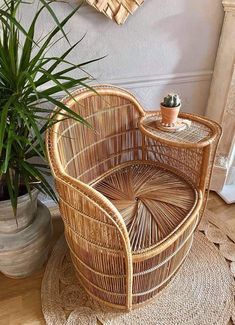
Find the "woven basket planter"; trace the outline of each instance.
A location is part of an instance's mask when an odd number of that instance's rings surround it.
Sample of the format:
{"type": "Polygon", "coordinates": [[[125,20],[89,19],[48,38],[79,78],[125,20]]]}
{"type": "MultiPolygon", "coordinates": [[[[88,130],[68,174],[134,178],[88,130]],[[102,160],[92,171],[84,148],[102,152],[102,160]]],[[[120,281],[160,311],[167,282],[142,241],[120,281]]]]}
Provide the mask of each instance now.
{"type": "Polygon", "coordinates": [[[205,207],[206,197],[216,147],[220,134],[219,126],[208,120],[192,116],[197,121],[204,123],[213,140],[202,143],[194,142],[192,146],[182,143],[172,147],[167,139],[162,141],[152,139],[143,133],[139,127],[139,121],[145,117],[146,113],[136,99],[129,93],[119,88],[108,86],[95,87],[100,96],[91,91],[81,90],[73,93],[77,100],[65,99],[66,104],[82,115],[94,128],[97,132],[71,120],[66,120],[54,125],[47,134],[47,147],[50,164],[55,178],[60,200],[60,208],[65,227],[65,234],[77,275],[85,289],[92,297],[113,307],[129,310],[146,302],[153,297],[167,284],[182,264],[191,247],[194,231],[205,207]]]}

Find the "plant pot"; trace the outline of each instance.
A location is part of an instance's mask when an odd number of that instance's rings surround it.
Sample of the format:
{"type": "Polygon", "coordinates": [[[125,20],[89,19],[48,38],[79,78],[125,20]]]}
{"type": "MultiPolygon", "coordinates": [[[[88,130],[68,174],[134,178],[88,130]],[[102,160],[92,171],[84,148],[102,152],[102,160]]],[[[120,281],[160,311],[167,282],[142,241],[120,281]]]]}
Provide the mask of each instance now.
{"type": "Polygon", "coordinates": [[[0,271],[7,276],[14,278],[24,278],[39,270],[43,265],[47,259],[50,249],[50,244],[52,233],[51,215],[47,207],[37,200],[38,192],[37,190],[32,190],[32,202],[28,194],[19,197],[19,202],[17,214],[18,226],[17,227],[14,215],[12,210],[10,201],[4,201],[0,202],[0,224],[2,228],[0,228],[0,271]]]}
{"type": "Polygon", "coordinates": [[[181,106],[182,105],[180,105],[176,107],[167,107],[161,104],[161,109],[162,121],[162,125],[172,127],[176,125],[177,120],[178,116],[181,106]]]}
{"type": "Polygon", "coordinates": [[[0,201],[0,233],[12,233],[17,232],[23,229],[29,225],[32,221],[35,216],[37,209],[37,198],[39,193],[37,189],[33,189],[31,193],[32,201],[28,193],[19,197],[18,199],[17,216],[14,215],[10,200],[0,201]]]}

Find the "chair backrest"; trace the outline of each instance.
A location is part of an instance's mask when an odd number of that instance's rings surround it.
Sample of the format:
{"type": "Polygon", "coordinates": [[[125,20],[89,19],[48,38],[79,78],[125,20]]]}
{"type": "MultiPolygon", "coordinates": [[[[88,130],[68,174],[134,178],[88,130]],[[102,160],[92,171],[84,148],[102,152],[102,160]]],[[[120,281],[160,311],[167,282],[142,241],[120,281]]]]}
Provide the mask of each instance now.
{"type": "Polygon", "coordinates": [[[72,99],[65,100],[65,104],[77,112],[91,124],[93,130],[71,119],[61,121],[53,126],[47,133],[47,147],[49,160],[55,179],[60,201],[60,210],[65,226],[65,234],[70,250],[74,264],[82,282],[87,291],[105,301],[111,302],[115,305],[125,306],[130,310],[132,303],[132,282],[133,272],[131,246],[126,226],[120,213],[110,201],[89,185],[107,171],[119,164],[131,160],[142,159],[142,137],[137,125],[139,117],[145,114],[143,110],[134,97],[124,90],[113,87],[103,86],[96,88],[97,94],[88,90],[82,90],[74,93],[77,102],[72,99]],[[113,295],[113,283],[118,293],[113,295]]]}
{"type": "Polygon", "coordinates": [[[67,105],[89,122],[93,129],[91,129],[71,119],[66,120],[59,123],[54,127],[56,134],[56,139],[60,163],[66,174],[78,179],[85,183],[89,184],[107,171],[119,164],[128,161],[142,159],[142,137],[137,125],[139,117],[145,114],[143,109],[134,97],[127,92],[121,89],[109,86],[100,86],[95,88],[98,93],[88,90],[82,90],[74,94],[76,101],[70,99],[65,101],[67,105]]]}

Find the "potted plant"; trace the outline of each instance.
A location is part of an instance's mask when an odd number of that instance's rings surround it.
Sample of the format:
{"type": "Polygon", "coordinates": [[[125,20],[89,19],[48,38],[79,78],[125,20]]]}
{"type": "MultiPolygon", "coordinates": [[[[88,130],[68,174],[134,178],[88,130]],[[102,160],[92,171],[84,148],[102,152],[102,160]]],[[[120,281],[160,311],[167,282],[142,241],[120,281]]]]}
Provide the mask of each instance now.
{"type": "Polygon", "coordinates": [[[89,74],[84,71],[84,66],[99,59],[76,63],[68,61],[67,57],[70,53],[81,40],[70,46],[58,57],[48,55],[48,49],[64,37],[69,42],[63,27],[78,10],[81,4],[74,9],[60,22],[55,15],[52,6],[54,1],[38,0],[40,5],[36,10],[31,22],[27,29],[21,24],[19,12],[21,5],[31,5],[23,0],[4,0],[0,10],[0,158],[0,271],[10,276],[17,277],[26,276],[42,265],[47,255],[51,231],[48,209],[37,201],[37,196],[39,191],[57,200],[55,193],[47,180],[49,169],[47,162],[44,139],[44,133],[55,121],[57,114],[63,114],[63,119],[72,118],[78,122],[90,126],[84,119],[58,100],[55,96],[62,92],[72,96],[69,90],[74,87],[81,86],[90,88],[87,83],[90,78],[89,74]],[[46,9],[55,23],[55,27],[44,38],[36,39],[35,34],[40,15],[46,9]],[[44,103],[49,103],[58,108],[54,115],[50,115],[51,111],[44,103]],[[76,72],[77,77],[71,77],[71,72],[76,72]],[[37,161],[39,156],[41,161],[37,161]]]}
{"type": "Polygon", "coordinates": [[[168,94],[164,99],[161,105],[162,125],[168,127],[174,127],[176,124],[178,116],[181,106],[181,101],[178,94],[168,94]]]}

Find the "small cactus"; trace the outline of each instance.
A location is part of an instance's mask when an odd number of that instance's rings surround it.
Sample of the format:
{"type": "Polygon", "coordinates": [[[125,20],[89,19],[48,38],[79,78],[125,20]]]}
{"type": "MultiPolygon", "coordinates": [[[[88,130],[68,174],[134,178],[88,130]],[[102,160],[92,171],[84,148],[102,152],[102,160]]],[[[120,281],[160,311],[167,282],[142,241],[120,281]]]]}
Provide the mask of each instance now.
{"type": "Polygon", "coordinates": [[[162,104],[162,105],[166,107],[172,107],[170,108],[178,107],[181,103],[181,101],[178,94],[168,94],[165,98],[164,96],[164,100],[162,104]]]}

